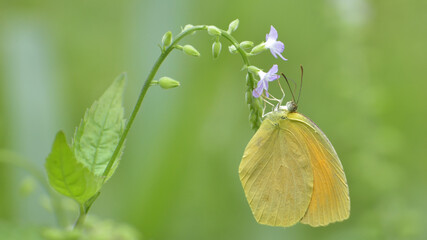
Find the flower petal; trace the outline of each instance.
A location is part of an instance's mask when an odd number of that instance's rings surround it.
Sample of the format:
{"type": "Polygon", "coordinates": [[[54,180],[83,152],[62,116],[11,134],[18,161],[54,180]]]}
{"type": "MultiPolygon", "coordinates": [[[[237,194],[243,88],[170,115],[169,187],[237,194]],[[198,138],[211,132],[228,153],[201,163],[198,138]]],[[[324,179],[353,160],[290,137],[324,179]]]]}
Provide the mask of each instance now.
{"type": "Polygon", "coordinates": [[[272,48],[270,48],[270,51],[273,56],[273,57],[277,58],[277,56],[275,50],[272,48]]]}
{"type": "Polygon", "coordinates": [[[253,97],[258,98],[259,98],[260,94],[261,93],[257,92],[257,89],[254,89],[252,93],[253,97]]]}
{"type": "Polygon", "coordinates": [[[258,88],[258,87],[252,91],[254,92],[252,93],[255,98],[256,98],[260,97],[263,91],[263,88],[262,87],[258,88]]]}
{"type": "Polygon", "coordinates": [[[274,64],[270,70],[269,69],[268,74],[274,74],[278,72],[278,65],[276,64],[274,64]]]}
{"type": "Polygon", "coordinates": [[[266,96],[269,97],[268,88],[268,81],[263,81],[263,89],[265,89],[266,96]]]}
{"type": "Polygon", "coordinates": [[[276,74],[278,71],[278,66],[279,65],[275,64],[269,69],[270,70],[266,73],[262,71],[258,71],[258,76],[259,74],[260,79],[257,84],[257,87],[253,90],[252,95],[256,98],[260,97],[265,89],[266,96],[269,97],[268,88],[268,82],[273,81],[279,78],[280,76],[276,74]]]}
{"type": "Polygon", "coordinates": [[[265,92],[267,97],[269,97],[268,88],[268,81],[266,81],[264,82],[264,86],[265,92]]]}
{"type": "Polygon", "coordinates": [[[264,82],[263,80],[263,90],[264,88],[267,92],[268,88],[268,83],[267,78],[264,82]]]}
{"type": "Polygon", "coordinates": [[[271,74],[267,80],[267,82],[270,82],[275,80],[279,78],[281,76],[274,74],[272,76],[271,74]]]}
{"type": "Polygon", "coordinates": [[[257,86],[253,91],[252,95],[256,98],[257,98],[261,95],[264,88],[263,80],[260,80],[257,84],[257,86]]]}
{"type": "Polygon", "coordinates": [[[278,34],[276,30],[272,25],[271,27],[270,32],[271,33],[267,34],[266,39],[266,41],[272,40],[276,41],[274,40],[277,40],[278,36],[278,34]]]}
{"type": "Polygon", "coordinates": [[[272,50],[273,48],[277,53],[281,53],[283,52],[285,48],[284,43],[280,41],[276,41],[272,46],[272,50]]]}
{"type": "Polygon", "coordinates": [[[274,65],[273,65],[271,69],[267,72],[265,79],[265,81],[269,82],[272,81],[273,81],[279,78],[279,75],[275,74],[278,72],[278,65],[276,64],[274,65]]]}
{"type": "Polygon", "coordinates": [[[278,54],[283,60],[287,61],[289,59],[287,59],[280,54],[278,54]]]}

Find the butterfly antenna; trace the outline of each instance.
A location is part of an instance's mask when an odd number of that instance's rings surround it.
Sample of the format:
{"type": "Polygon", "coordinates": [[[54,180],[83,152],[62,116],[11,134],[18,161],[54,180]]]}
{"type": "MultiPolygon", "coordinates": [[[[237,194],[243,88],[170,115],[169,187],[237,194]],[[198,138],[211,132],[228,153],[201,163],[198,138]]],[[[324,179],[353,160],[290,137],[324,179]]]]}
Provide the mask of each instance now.
{"type": "Polygon", "coordinates": [[[293,101],[295,102],[295,98],[291,87],[287,78],[283,72],[282,75],[284,77],[289,88],[292,96],[293,101]]]}
{"type": "Polygon", "coordinates": [[[296,82],[291,78],[292,79],[289,79],[294,85],[293,91],[296,92],[297,86],[296,82]]]}
{"type": "Polygon", "coordinates": [[[301,76],[300,87],[298,97],[296,104],[298,104],[301,94],[301,92],[303,84],[303,67],[304,66],[300,65],[301,71],[301,76]]]}

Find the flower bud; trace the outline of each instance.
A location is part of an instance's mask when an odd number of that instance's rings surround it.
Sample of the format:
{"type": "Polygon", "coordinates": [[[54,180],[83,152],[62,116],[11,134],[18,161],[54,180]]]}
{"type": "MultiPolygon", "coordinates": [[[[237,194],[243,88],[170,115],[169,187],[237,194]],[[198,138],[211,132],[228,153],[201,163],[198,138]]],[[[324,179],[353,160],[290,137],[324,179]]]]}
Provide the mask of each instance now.
{"type": "Polygon", "coordinates": [[[256,112],[258,113],[258,117],[260,117],[262,112],[262,103],[259,97],[258,99],[256,99],[253,103],[254,109],[255,109],[257,110],[253,112],[256,112]]]}
{"type": "Polygon", "coordinates": [[[234,45],[230,45],[228,48],[230,53],[235,54],[237,53],[237,50],[235,46],[234,45]]]}
{"type": "Polygon", "coordinates": [[[174,88],[180,86],[180,83],[177,81],[171,78],[167,77],[161,77],[158,82],[161,88],[166,89],[174,88]]]}
{"type": "Polygon", "coordinates": [[[188,55],[198,57],[200,56],[200,54],[193,46],[189,45],[186,45],[182,47],[182,49],[184,52],[185,53],[188,55]]]}
{"type": "Polygon", "coordinates": [[[220,54],[221,50],[222,47],[220,42],[219,41],[215,41],[212,46],[212,51],[214,59],[218,58],[219,54],[220,54]]]}
{"type": "Polygon", "coordinates": [[[245,99],[247,104],[251,104],[252,102],[252,97],[253,99],[252,92],[248,91],[250,92],[246,92],[245,95],[245,99]]]}
{"type": "Polygon", "coordinates": [[[184,26],[183,31],[185,31],[195,26],[192,26],[194,25],[188,24],[184,26]]]}
{"type": "Polygon", "coordinates": [[[258,74],[259,70],[260,71],[262,70],[252,65],[248,67],[247,66],[247,70],[251,73],[254,74],[258,74]]]}
{"type": "Polygon", "coordinates": [[[239,25],[239,19],[237,19],[233,21],[229,24],[229,27],[227,31],[228,33],[232,33],[232,32],[236,31],[239,25]]]}
{"type": "Polygon", "coordinates": [[[216,26],[208,26],[207,30],[209,35],[216,36],[220,36],[221,34],[220,28],[219,30],[216,26]]]}
{"type": "MultiPolygon", "coordinates": [[[[182,30],[183,31],[185,31],[195,26],[192,26],[194,25],[188,24],[187,25],[186,24],[182,30]]],[[[189,34],[191,35],[195,34],[195,31],[192,32],[192,33],[189,34]]]]}
{"type": "Polygon", "coordinates": [[[169,30],[167,33],[165,33],[162,39],[162,46],[165,48],[169,46],[170,46],[170,45],[172,41],[172,34],[169,30]]]}
{"type": "Polygon", "coordinates": [[[253,47],[254,43],[251,41],[244,41],[242,42],[241,42],[239,46],[243,49],[248,49],[252,47],[253,47]]]}
{"type": "Polygon", "coordinates": [[[251,50],[250,54],[255,55],[260,53],[264,51],[265,50],[266,50],[265,44],[263,43],[260,44],[256,46],[251,50]]]}
{"type": "Polygon", "coordinates": [[[256,113],[252,112],[250,112],[249,119],[250,122],[256,122],[258,117],[256,113]]]}

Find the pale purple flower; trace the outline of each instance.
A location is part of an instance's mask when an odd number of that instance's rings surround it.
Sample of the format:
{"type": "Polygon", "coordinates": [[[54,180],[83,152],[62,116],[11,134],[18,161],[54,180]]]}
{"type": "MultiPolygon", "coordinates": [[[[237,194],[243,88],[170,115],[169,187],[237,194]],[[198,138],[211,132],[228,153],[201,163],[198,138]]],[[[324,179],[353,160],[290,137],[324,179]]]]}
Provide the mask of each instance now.
{"type": "Polygon", "coordinates": [[[276,59],[278,54],[283,60],[287,61],[287,59],[283,57],[281,53],[284,51],[285,47],[283,42],[279,41],[277,41],[278,35],[278,34],[276,30],[273,26],[271,26],[270,33],[266,35],[266,38],[265,47],[269,49],[274,57],[275,57],[276,59]]]}
{"type": "Polygon", "coordinates": [[[273,65],[271,69],[266,73],[260,70],[259,72],[258,70],[258,74],[260,78],[256,88],[253,91],[253,95],[256,99],[257,98],[261,96],[264,89],[265,89],[267,97],[269,97],[268,90],[268,82],[274,81],[275,80],[279,78],[280,76],[276,74],[278,71],[278,65],[273,65]]]}

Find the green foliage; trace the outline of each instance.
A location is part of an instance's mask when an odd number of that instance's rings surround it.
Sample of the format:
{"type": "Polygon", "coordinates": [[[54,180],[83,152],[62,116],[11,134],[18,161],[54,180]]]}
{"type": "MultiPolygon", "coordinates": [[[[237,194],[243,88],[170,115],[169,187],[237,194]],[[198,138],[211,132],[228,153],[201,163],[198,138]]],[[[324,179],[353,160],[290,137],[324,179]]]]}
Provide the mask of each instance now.
{"type": "MultiPolygon", "coordinates": [[[[121,74],[105,92],[86,112],[84,117],[75,133],[73,144],[73,150],[77,160],[93,173],[95,176],[102,176],[106,167],[110,161],[121,136],[125,125],[124,114],[124,110],[122,104],[124,86],[126,81],[126,74],[121,74]]],[[[107,176],[107,180],[111,177],[118,165],[121,156],[121,152],[115,161],[113,166],[107,176]]]]}
{"type": "MultiPolygon", "coordinates": [[[[126,75],[122,73],[105,92],[86,112],[84,117],[75,133],[72,149],[68,144],[64,133],[60,131],[57,135],[53,145],[52,150],[46,161],[46,168],[51,186],[60,193],[74,199],[85,207],[86,212],[97,197],[104,181],[102,176],[113,154],[125,127],[124,112],[122,105],[123,92],[126,79],[126,75]]],[[[121,154],[120,153],[106,178],[106,180],[111,177],[118,165],[121,154]]]]}
{"type": "Polygon", "coordinates": [[[131,226],[123,223],[119,223],[112,220],[99,219],[95,217],[88,217],[88,218],[85,224],[85,230],[83,235],[81,239],[84,240],[97,240],[95,239],[104,240],[113,240],[117,239],[128,240],[134,240],[141,239],[140,234],[131,226]]]}
{"type": "Polygon", "coordinates": [[[44,239],[49,240],[114,240],[118,239],[123,240],[134,240],[141,239],[140,235],[133,227],[126,224],[116,222],[112,220],[103,220],[92,216],[87,218],[87,220],[84,225],[83,229],[79,230],[59,229],[53,228],[49,228],[45,229],[42,233],[44,239]]]}
{"type": "Polygon", "coordinates": [[[66,140],[65,135],[62,131],[57,133],[50,155],[47,157],[45,165],[50,185],[58,192],[64,195],[72,198],[82,204],[98,192],[102,182],[102,178],[94,175],[89,169],[77,161],[71,149],[66,140]]]}
{"type": "Polygon", "coordinates": [[[5,222],[2,220],[0,220],[0,239],[9,240],[40,240],[44,239],[40,236],[39,231],[39,229],[32,227],[26,227],[18,226],[18,225],[5,222]]]}

